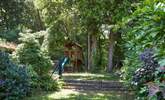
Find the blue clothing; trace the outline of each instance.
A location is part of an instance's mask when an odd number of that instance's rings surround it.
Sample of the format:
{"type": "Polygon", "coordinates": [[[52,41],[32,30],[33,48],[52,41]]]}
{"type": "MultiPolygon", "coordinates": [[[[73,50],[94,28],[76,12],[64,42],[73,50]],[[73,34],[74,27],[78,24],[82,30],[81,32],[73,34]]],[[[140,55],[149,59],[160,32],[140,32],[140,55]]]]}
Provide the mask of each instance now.
{"type": "Polygon", "coordinates": [[[56,71],[58,71],[58,74],[61,78],[62,74],[62,73],[64,69],[65,63],[66,65],[69,61],[69,58],[68,57],[64,57],[61,59],[60,60],[58,64],[54,70],[52,74],[56,71]]]}

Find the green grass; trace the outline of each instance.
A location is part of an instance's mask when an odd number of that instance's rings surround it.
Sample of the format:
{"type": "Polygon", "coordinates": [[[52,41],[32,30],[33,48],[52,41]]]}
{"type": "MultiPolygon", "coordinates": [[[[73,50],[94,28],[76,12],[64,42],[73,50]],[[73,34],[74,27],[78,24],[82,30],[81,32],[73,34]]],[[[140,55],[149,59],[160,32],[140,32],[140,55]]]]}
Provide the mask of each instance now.
{"type": "Polygon", "coordinates": [[[133,100],[133,96],[132,94],[128,94],[128,93],[113,91],[115,92],[101,91],[78,91],[74,90],[62,89],[61,91],[57,92],[44,92],[35,94],[35,96],[29,97],[24,100],[133,100]]]}
{"type": "Polygon", "coordinates": [[[101,74],[97,74],[87,73],[64,73],[63,75],[63,79],[67,79],[82,80],[104,80],[109,81],[107,80],[119,81],[120,79],[120,77],[116,75],[112,74],[105,73],[101,74]]]}
{"type": "MultiPolygon", "coordinates": [[[[24,100],[134,100],[132,94],[121,92],[123,91],[79,91],[71,89],[62,89],[61,91],[57,92],[42,92],[44,91],[39,92],[35,92],[32,97],[29,97],[24,100]]],[[[102,80],[109,81],[118,81],[120,80],[119,76],[118,76],[111,74],[106,73],[100,74],[83,73],[64,73],[63,75],[63,79],[67,79],[80,80],[102,80]]]]}

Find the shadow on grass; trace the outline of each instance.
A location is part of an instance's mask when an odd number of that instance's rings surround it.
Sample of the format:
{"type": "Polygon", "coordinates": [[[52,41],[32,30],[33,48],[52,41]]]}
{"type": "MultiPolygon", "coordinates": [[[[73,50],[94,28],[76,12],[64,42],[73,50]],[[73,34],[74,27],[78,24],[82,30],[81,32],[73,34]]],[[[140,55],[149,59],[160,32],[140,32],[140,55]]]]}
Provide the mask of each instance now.
{"type": "Polygon", "coordinates": [[[59,99],[61,100],[133,100],[133,97],[129,96],[129,99],[128,98],[126,95],[126,94],[119,93],[115,93],[111,92],[112,93],[108,92],[110,93],[100,92],[95,92],[97,91],[93,92],[88,92],[84,93],[84,92],[77,94],[70,94],[67,98],[65,97],[59,99]]]}
{"type": "Polygon", "coordinates": [[[116,75],[110,74],[97,74],[83,73],[73,73],[75,74],[70,73],[66,73],[63,75],[63,79],[67,79],[82,80],[105,80],[109,81],[107,80],[119,81],[120,77],[116,75]]]}
{"type": "Polygon", "coordinates": [[[63,90],[59,92],[53,92],[55,93],[49,92],[45,92],[45,93],[43,92],[42,94],[34,95],[34,96],[24,100],[134,100],[133,94],[121,92],[122,91],[115,91],[111,92],[105,91],[84,91],[68,90],[63,90]]]}

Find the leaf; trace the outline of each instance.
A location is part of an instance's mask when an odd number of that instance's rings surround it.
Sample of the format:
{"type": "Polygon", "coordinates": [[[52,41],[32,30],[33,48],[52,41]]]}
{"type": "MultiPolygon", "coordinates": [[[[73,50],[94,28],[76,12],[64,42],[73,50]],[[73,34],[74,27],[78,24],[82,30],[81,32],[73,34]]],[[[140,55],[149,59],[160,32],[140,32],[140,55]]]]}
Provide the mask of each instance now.
{"type": "Polygon", "coordinates": [[[160,61],[159,62],[160,66],[165,66],[165,59],[164,59],[160,61]]]}

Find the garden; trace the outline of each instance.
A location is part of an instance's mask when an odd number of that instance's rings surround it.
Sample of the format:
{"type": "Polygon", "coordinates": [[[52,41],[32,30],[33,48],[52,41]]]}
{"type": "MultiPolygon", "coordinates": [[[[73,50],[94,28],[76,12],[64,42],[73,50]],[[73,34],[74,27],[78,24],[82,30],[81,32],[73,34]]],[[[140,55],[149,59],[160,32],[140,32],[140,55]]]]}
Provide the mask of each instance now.
{"type": "Polygon", "coordinates": [[[165,100],[165,0],[1,0],[0,5],[0,100],[165,100]]]}

